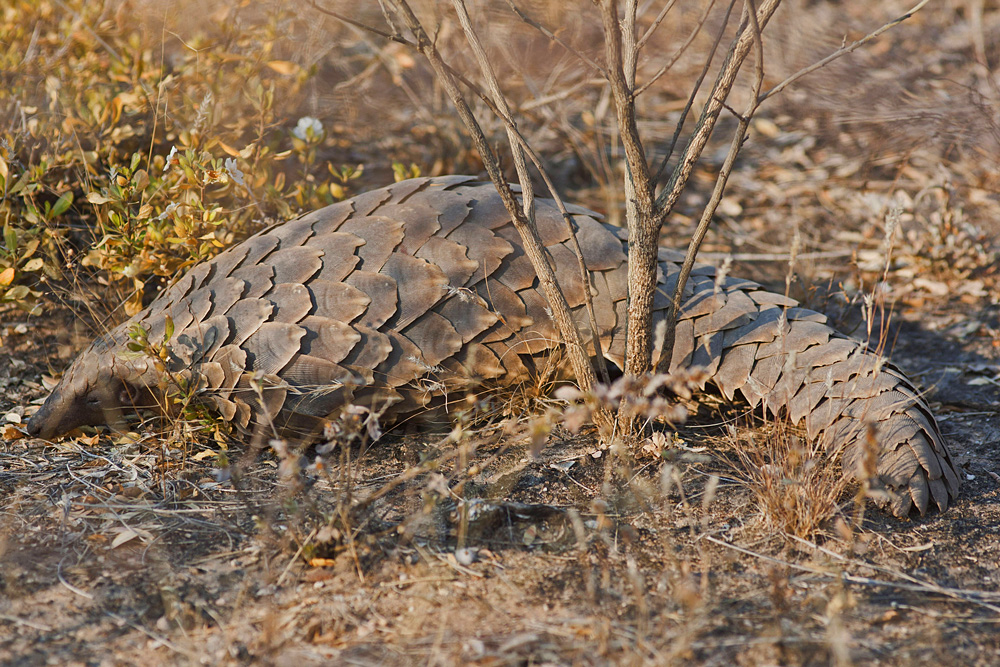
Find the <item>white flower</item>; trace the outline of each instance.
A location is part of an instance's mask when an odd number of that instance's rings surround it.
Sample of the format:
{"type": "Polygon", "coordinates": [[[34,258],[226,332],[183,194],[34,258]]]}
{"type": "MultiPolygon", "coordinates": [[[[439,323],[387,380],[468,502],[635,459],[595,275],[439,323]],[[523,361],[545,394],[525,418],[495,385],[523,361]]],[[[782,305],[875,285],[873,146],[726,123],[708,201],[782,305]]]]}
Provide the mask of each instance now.
{"type": "Polygon", "coordinates": [[[179,158],[176,157],[178,152],[176,146],[172,146],[171,150],[166,159],[163,171],[164,173],[168,172],[171,166],[179,164],[179,158]]]}
{"type": "Polygon", "coordinates": [[[224,169],[235,182],[242,186],[246,187],[244,179],[244,174],[237,166],[235,158],[227,158],[224,163],[224,169]]]}
{"type": "Polygon", "coordinates": [[[176,202],[172,202],[167,206],[163,212],[157,216],[157,220],[160,221],[165,220],[172,212],[178,208],[179,204],[176,202]]]}
{"type": "Polygon", "coordinates": [[[296,138],[306,141],[310,139],[319,138],[323,133],[323,127],[321,122],[313,117],[307,116],[299,119],[297,125],[291,132],[296,138]]]}

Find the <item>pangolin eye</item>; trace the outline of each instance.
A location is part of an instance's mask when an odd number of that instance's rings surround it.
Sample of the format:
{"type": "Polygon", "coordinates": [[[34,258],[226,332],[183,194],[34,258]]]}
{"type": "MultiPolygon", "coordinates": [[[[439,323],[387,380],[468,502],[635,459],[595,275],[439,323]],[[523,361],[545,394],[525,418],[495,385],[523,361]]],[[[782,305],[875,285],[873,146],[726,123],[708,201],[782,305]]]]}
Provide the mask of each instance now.
{"type": "Polygon", "coordinates": [[[100,400],[96,397],[87,397],[86,403],[88,407],[100,407],[100,400]]]}

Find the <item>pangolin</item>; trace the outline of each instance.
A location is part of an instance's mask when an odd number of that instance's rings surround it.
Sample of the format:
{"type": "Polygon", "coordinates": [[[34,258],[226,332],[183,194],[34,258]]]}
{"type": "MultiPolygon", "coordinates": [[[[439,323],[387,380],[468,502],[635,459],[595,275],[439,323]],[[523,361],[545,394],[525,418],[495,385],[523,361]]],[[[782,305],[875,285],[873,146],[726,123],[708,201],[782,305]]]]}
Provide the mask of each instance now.
{"type": "MultiPolygon", "coordinates": [[[[302,440],[316,435],[346,404],[360,404],[383,413],[382,419],[419,409],[437,396],[465,395],[471,387],[521,382],[555,359],[561,340],[522,242],[493,186],[465,176],[407,179],[264,230],[192,269],[138,314],[94,342],[75,361],[27,427],[30,434],[49,439],[82,425],[122,424],[124,408],[162,400],[165,373],[195,389],[200,400],[243,429],[275,427],[302,440]],[[152,345],[163,341],[164,363],[126,348],[140,326],[152,345]]],[[[928,405],[903,373],[862,344],[828,327],[826,317],[751,281],[720,275],[711,266],[697,265],[685,289],[669,368],[703,367],[709,380],[729,400],[739,393],[752,406],[803,424],[808,436],[841,457],[845,473],[857,471],[872,433],[878,442],[877,476],[896,515],[947,507],[959,489],[959,477],[928,405]]],[[[569,206],[589,277],[602,355],[619,369],[624,367],[627,278],[627,234],[582,207],[569,206]]],[[[537,226],[585,341],[593,339],[578,260],[570,241],[570,229],[551,200],[536,200],[537,226]]],[[[666,319],[683,255],[661,248],[654,326],[666,319]]]]}

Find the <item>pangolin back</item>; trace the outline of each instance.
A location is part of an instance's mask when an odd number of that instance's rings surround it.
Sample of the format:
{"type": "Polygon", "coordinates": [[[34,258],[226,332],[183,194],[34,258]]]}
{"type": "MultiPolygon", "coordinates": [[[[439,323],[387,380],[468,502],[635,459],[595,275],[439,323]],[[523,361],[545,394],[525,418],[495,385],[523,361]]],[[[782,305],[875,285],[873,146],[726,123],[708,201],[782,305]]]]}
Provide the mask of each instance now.
{"type": "MultiPolygon", "coordinates": [[[[29,432],[50,438],[79,425],[120,419],[120,406],[156,394],[164,379],[148,357],[124,353],[129,333],[138,323],[155,343],[172,327],[167,367],[175,377],[185,377],[223,417],[245,429],[273,424],[291,436],[311,437],[347,404],[361,404],[383,413],[383,420],[486,383],[517,383],[535,375],[560,347],[560,338],[519,237],[492,185],[463,176],[407,180],[325,208],[265,230],[190,271],[141,312],[84,351],[45,404],[29,421],[29,432]]],[[[900,371],[859,343],[826,326],[826,317],[748,280],[718,276],[712,266],[698,265],[686,286],[670,368],[705,367],[710,381],[730,400],[738,392],[753,406],[787,416],[841,458],[848,474],[857,471],[871,427],[880,446],[876,472],[898,516],[933,505],[945,510],[960,482],[933,415],[917,390],[900,371]]],[[[590,281],[603,356],[619,368],[624,368],[627,235],[581,207],[570,207],[590,281]]],[[[583,285],[567,225],[550,199],[536,201],[538,229],[585,341],[592,339],[583,285]]],[[[662,248],[653,325],[664,321],[683,255],[662,248]]]]}

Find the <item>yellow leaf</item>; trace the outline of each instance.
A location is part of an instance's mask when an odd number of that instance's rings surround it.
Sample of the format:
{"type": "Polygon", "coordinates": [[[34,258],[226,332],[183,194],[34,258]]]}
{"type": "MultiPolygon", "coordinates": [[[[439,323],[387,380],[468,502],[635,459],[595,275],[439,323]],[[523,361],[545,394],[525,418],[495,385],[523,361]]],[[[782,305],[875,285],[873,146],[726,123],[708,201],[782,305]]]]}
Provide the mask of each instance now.
{"type": "Polygon", "coordinates": [[[29,241],[21,255],[22,259],[26,259],[32,255],[36,251],[40,244],[40,240],[36,238],[29,241]]]}
{"type": "Polygon", "coordinates": [[[215,451],[206,449],[199,452],[192,457],[195,461],[201,461],[207,458],[218,455],[215,451]]]}
{"type": "Polygon", "coordinates": [[[138,533],[129,529],[124,529],[115,537],[111,544],[111,549],[115,548],[135,538],[139,537],[138,533]]]}
{"type": "Polygon", "coordinates": [[[223,150],[225,152],[231,156],[236,157],[240,155],[240,151],[230,146],[221,140],[217,140],[216,142],[223,150]]]}
{"type": "Polygon", "coordinates": [[[124,100],[122,99],[122,95],[118,95],[111,101],[111,124],[114,125],[119,121],[124,104],[124,100]]]}
{"type": "Polygon", "coordinates": [[[133,445],[140,442],[141,438],[137,433],[130,431],[131,432],[124,433],[114,441],[115,446],[129,445],[133,445]]]}
{"type": "Polygon", "coordinates": [[[44,265],[44,261],[40,258],[33,258],[24,264],[23,270],[30,272],[36,271],[41,269],[44,265]]]}
{"type": "Polygon", "coordinates": [[[280,60],[267,62],[268,67],[282,75],[290,76],[295,74],[299,71],[299,67],[295,62],[280,60]]]}
{"type": "Polygon", "coordinates": [[[138,191],[144,190],[149,184],[149,177],[147,171],[143,169],[138,169],[133,176],[133,184],[138,191]]]}
{"type": "Polygon", "coordinates": [[[138,293],[137,295],[125,302],[124,307],[125,313],[130,317],[135,315],[142,310],[142,294],[138,293]]]}
{"type": "Polygon", "coordinates": [[[108,203],[110,199],[97,192],[90,192],[87,196],[87,201],[91,203],[96,205],[108,203]]]}
{"type": "Polygon", "coordinates": [[[8,166],[6,161],[0,155],[0,178],[7,179],[8,175],[8,166]]]}
{"type": "Polygon", "coordinates": [[[15,275],[15,271],[13,267],[8,267],[0,273],[0,286],[6,286],[12,283],[15,275]]]}

